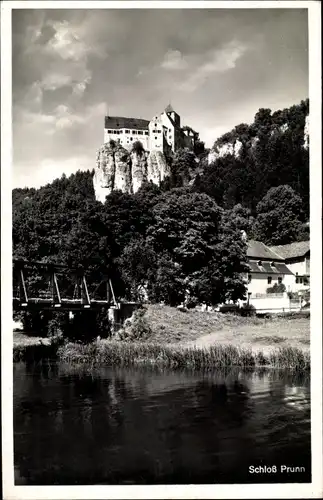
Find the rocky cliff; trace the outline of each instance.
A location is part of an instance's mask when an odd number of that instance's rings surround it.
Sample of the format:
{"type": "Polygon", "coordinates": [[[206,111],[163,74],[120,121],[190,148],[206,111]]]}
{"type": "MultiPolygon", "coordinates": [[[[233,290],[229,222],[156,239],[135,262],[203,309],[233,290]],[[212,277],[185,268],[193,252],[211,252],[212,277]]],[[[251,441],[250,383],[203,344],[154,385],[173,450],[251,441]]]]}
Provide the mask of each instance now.
{"type": "Polygon", "coordinates": [[[171,173],[170,168],[163,153],[156,151],[152,151],[148,153],[142,149],[137,149],[129,152],[119,144],[104,143],[97,152],[96,165],[93,181],[96,199],[104,203],[106,196],[110,194],[113,190],[120,190],[126,193],[135,193],[145,181],[151,182],[158,185],[171,173]]]}
{"type": "MultiPolygon", "coordinates": [[[[213,147],[210,151],[208,157],[208,163],[210,164],[217,159],[228,155],[232,155],[238,158],[240,154],[242,147],[245,143],[244,139],[240,138],[236,131],[232,130],[231,133],[227,134],[216,141],[213,147]],[[223,140],[223,137],[230,134],[232,137],[228,140],[223,140]]],[[[305,120],[303,136],[303,148],[307,150],[309,146],[309,116],[305,115],[305,120]]],[[[286,122],[278,126],[273,125],[270,136],[274,135],[277,131],[283,134],[287,132],[290,127],[290,123],[286,122]]],[[[259,139],[257,136],[256,136],[251,139],[251,147],[254,147],[259,139]]]]}

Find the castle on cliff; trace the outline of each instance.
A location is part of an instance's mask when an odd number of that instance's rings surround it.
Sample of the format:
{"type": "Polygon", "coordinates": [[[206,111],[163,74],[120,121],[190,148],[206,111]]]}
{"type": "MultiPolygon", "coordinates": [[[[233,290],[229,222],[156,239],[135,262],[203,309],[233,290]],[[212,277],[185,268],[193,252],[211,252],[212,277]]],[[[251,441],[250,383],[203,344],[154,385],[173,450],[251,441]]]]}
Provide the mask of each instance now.
{"type": "Polygon", "coordinates": [[[174,111],[173,107],[169,104],[163,112],[159,115],[154,116],[151,121],[137,118],[114,117],[108,116],[105,117],[104,139],[104,143],[108,143],[111,140],[115,141],[128,150],[131,150],[134,142],[139,141],[141,142],[145,151],[159,151],[165,154],[176,151],[181,148],[186,148],[193,150],[199,134],[189,127],[181,127],[181,120],[179,114],[174,111]]]}
{"type": "Polygon", "coordinates": [[[120,190],[125,193],[136,193],[143,183],[148,182],[158,185],[171,175],[170,165],[167,157],[182,147],[193,151],[199,134],[189,127],[181,127],[180,117],[169,104],[166,109],[159,115],[154,116],[151,121],[136,118],[116,117],[106,116],[104,126],[104,143],[97,152],[96,165],[94,172],[93,182],[96,200],[104,202],[107,195],[116,190],[120,190]],[[137,142],[142,144],[142,148],[132,147],[137,142]]]}

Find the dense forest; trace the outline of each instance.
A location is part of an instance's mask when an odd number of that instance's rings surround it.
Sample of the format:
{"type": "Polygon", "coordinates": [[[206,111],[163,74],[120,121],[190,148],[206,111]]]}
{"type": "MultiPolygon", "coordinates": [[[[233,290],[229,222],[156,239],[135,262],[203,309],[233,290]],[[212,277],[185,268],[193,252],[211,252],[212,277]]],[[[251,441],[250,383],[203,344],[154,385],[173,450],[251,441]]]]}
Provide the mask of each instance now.
{"type": "MultiPolygon", "coordinates": [[[[64,176],[39,189],[13,189],[13,250],[15,258],[59,263],[86,269],[89,280],[95,285],[105,273],[111,276],[117,296],[137,300],[144,289],[150,300],[176,305],[185,299],[193,305],[201,302],[215,304],[244,297],[245,289],[243,275],[246,270],[246,243],[241,236],[243,229],[249,238],[258,239],[268,244],[283,244],[308,238],[305,224],[309,214],[309,183],[308,152],[304,147],[304,125],[309,106],[307,101],[282,111],[259,110],[252,125],[240,125],[217,141],[215,146],[238,139],[242,144],[241,154],[219,157],[209,166],[202,151],[198,164],[192,154],[186,151],[178,151],[173,160],[171,178],[158,187],[152,184],[143,185],[136,194],[125,194],[117,190],[108,196],[104,204],[96,201],[93,186],[93,171],[79,172],[68,177],[64,176]]],[[[44,285],[40,277],[30,284],[36,288],[44,285]]],[[[66,277],[66,289],[70,285],[66,277]]]]}
{"type": "Polygon", "coordinates": [[[304,143],[304,129],[306,117],[309,112],[309,101],[307,100],[289,108],[273,112],[269,109],[261,109],[255,114],[254,123],[237,125],[233,130],[225,134],[216,141],[213,148],[214,151],[226,144],[233,144],[237,141],[242,144],[238,155],[229,154],[218,158],[211,165],[205,165],[202,173],[196,180],[196,186],[199,190],[208,194],[215,199],[218,204],[224,208],[231,208],[235,205],[240,203],[251,211],[253,215],[257,215],[257,205],[271,188],[283,185],[288,185],[302,198],[302,205],[305,217],[309,218],[309,152],[304,143]]]}

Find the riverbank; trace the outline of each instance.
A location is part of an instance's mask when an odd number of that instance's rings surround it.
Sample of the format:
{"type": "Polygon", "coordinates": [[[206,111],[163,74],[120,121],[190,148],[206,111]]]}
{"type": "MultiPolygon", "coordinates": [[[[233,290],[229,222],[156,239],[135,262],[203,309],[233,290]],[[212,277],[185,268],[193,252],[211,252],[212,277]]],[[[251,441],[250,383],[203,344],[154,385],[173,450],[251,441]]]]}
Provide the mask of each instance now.
{"type": "Polygon", "coordinates": [[[58,346],[57,339],[53,337],[51,339],[47,338],[32,336],[27,335],[23,333],[14,331],[13,334],[13,361],[16,362],[23,361],[38,362],[44,359],[53,358],[57,357],[57,350],[58,346]]]}
{"type": "Polygon", "coordinates": [[[309,352],[290,347],[279,348],[266,353],[262,351],[253,352],[251,349],[239,348],[232,345],[214,345],[207,348],[192,347],[136,342],[114,341],[104,340],[85,345],[72,343],[66,344],[58,349],[58,358],[62,361],[72,363],[90,363],[94,365],[109,365],[125,367],[136,366],[157,366],[162,368],[177,369],[187,368],[197,370],[232,367],[253,368],[273,367],[279,369],[288,369],[306,371],[310,369],[310,357],[309,352]]]}
{"type": "Polygon", "coordinates": [[[213,312],[203,312],[195,310],[183,311],[165,306],[153,305],[147,307],[144,312],[123,328],[119,335],[119,340],[104,339],[87,344],[69,343],[59,347],[57,342],[52,343],[49,339],[33,338],[14,332],[14,361],[25,360],[38,360],[44,357],[58,356],[59,360],[75,363],[110,364],[119,366],[154,365],[172,369],[177,368],[207,369],[230,366],[249,367],[271,367],[298,370],[308,370],[310,366],[310,318],[303,315],[292,315],[272,318],[242,317],[231,314],[224,314],[213,312]]]}

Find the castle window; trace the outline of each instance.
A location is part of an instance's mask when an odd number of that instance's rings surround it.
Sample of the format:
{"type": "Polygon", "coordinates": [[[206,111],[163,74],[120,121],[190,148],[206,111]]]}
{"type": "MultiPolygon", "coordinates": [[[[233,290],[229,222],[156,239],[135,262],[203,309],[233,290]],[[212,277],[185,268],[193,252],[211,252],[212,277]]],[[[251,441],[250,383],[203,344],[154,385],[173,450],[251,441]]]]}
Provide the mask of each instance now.
{"type": "Polygon", "coordinates": [[[134,138],[130,137],[130,141],[133,141],[133,139],[134,138]]]}
{"type": "Polygon", "coordinates": [[[157,140],[157,137],[155,137],[155,140],[157,140]]]}
{"type": "Polygon", "coordinates": [[[157,127],[157,123],[155,123],[155,127],[157,127]]]}

